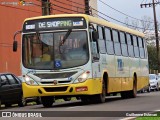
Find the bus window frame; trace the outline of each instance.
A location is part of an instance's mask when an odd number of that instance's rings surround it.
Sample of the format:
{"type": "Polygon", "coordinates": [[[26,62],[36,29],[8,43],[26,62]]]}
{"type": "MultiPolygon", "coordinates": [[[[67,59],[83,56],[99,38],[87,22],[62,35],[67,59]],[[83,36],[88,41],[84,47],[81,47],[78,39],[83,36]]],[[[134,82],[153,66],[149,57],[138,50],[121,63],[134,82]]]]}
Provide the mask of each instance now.
{"type": "Polygon", "coordinates": [[[101,54],[106,54],[107,52],[106,47],[105,36],[104,31],[104,27],[100,25],[97,24],[97,30],[99,36],[99,29],[100,27],[102,31],[102,38],[100,38],[100,35],[98,40],[98,42],[97,40],[98,44],[99,52],[101,54]],[[103,41],[104,42],[104,46],[105,48],[104,52],[101,52],[101,47],[99,45],[99,41],[103,41]]]}
{"type": "Polygon", "coordinates": [[[115,29],[112,29],[112,39],[114,46],[114,54],[117,56],[122,56],[122,52],[121,45],[120,41],[119,30],[115,29]],[[115,47],[115,43],[118,43],[120,46],[120,54],[116,54],[115,47]],[[116,31],[118,36],[118,42],[116,41],[114,41],[113,32],[114,31],[116,31]]]}
{"type": "Polygon", "coordinates": [[[106,37],[105,30],[104,31],[105,38],[105,42],[110,41],[108,42],[112,42],[113,48],[113,54],[108,53],[107,46],[106,44],[106,53],[109,55],[115,55],[114,44],[112,33],[112,28],[108,27],[104,27],[104,29],[109,29],[107,30],[111,30],[110,31],[111,40],[106,40],[106,37]]]}
{"type": "Polygon", "coordinates": [[[88,25],[89,27],[88,26],[88,31],[90,35],[89,38],[90,36],[91,50],[92,62],[93,62],[97,61],[95,62],[99,61],[100,57],[100,51],[99,53],[100,49],[99,51],[98,38],[95,42],[92,37],[93,32],[92,31],[96,30],[98,34],[99,35],[97,27],[97,24],[93,23],[90,22],[88,25]],[[92,53],[92,44],[93,44],[96,43],[96,47],[97,47],[96,53],[92,53]],[[92,24],[93,27],[94,25],[94,28],[89,26],[91,25],[90,24],[92,24]]]}
{"type": "Polygon", "coordinates": [[[122,56],[125,57],[129,57],[128,47],[127,42],[126,32],[122,31],[119,31],[119,36],[120,40],[121,48],[122,56]],[[123,50],[122,44],[125,44],[127,48],[127,55],[123,55],[122,48],[123,50]],[[120,33],[123,33],[124,34],[125,42],[126,43],[122,43],[121,40],[121,34],[120,33]]]}
{"type": "Polygon", "coordinates": [[[142,46],[140,47],[139,45],[139,52],[141,53],[140,50],[142,48],[144,53],[144,57],[141,57],[141,54],[140,55],[141,60],[142,59],[146,59],[146,55],[145,50],[146,52],[145,48],[146,50],[144,43],[144,39],[142,37],[138,36],[137,35],[138,45],[139,43],[139,38],[141,41],[142,46]]]}
{"type": "Polygon", "coordinates": [[[140,58],[140,52],[138,44],[138,40],[137,36],[132,34],[132,38],[134,50],[134,54],[135,58],[140,58]],[[136,51],[138,48],[138,55],[137,57],[136,51]],[[134,39],[135,37],[135,41],[134,39]],[[135,44],[136,42],[136,46],[135,44]]]}
{"type": "Polygon", "coordinates": [[[133,41],[132,36],[132,34],[127,32],[126,33],[126,38],[127,44],[127,48],[128,48],[130,47],[128,46],[133,46],[133,56],[130,56],[129,52],[129,48],[128,50],[128,56],[132,58],[135,58],[134,49],[133,41]],[[130,43],[132,44],[128,44],[127,34],[128,36],[129,34],[130,38],[131,42],[130,43]]]}

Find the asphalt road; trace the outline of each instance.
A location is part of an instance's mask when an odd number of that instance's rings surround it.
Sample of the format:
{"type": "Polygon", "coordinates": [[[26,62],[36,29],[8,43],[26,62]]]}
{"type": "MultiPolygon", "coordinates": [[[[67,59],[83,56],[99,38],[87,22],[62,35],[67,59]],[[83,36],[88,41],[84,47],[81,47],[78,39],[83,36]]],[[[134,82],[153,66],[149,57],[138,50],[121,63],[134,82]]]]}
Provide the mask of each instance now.
{"type": "MultiPolygon", "coordinates": [[[[87,104],[89,105],[84,104],[80,101],[68,102],[58,103],[54,103],[52,107],[50,108],[44,108],[43,105],[30,105],[20,108],[22,107],[18,107],[2,108],[0,112],[4,112],[5,111],[9,112],[11,111],[12,113],[16,111],[16,113],[21,113],[20,117],[21,116],[27,114],[26,111],[32,113],[30,114],[37,113],[36,116],[42,116],[42,118],[24,118],[22,119],[25,120],[31,120],[29,119],[38,120],[43,120],[45,116],[46,116],[45,120],[75,120],[73,119],[79,120],[83,119],[84,120],[109,120],[107,119],[113,120],[117,120],[125,118],[126,119],[130,119],[130,116],[126,117],[127,114],[133,113],[137,114],[142,113],[146,113],[155,111],[159,110],[160,112],[160,91],[156,92],[155,92],[139,94],[136,98],[130,99],[123,99],[122,100],[120,96],[112,97],[106,97],[106,102],[102,104],[87,104]],[[55,116],[54,118],[52,117],[55,116]]],[[[23,118],[7,118],[8,120],[12,119],[11,120],[15,119],[16,120],[21,119],[23,118]]],[[[4,119],[5,118],[0,118],[0,119],[4,119]]]]}

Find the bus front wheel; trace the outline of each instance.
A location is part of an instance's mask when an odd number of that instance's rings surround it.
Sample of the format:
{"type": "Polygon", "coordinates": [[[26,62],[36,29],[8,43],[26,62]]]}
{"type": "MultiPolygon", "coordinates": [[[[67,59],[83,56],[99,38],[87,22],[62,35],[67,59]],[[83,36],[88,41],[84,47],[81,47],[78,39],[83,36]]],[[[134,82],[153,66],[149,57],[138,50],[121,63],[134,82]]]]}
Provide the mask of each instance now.
{"type": "Polygon", "coordinates": [[[102,93],[94,96],[94,102],[99,103],[104,103],[105,102],[106,92],[106,88],[104,80],[103,79],[102,86],[102,93]]]}
{"type": "Polygon", "coordinates": [[[52,96],[43,96],[45,97],[41,97],[41,101],[44,107],[52,107],[52,105],[54,102],[54,97],[52,96]]]}

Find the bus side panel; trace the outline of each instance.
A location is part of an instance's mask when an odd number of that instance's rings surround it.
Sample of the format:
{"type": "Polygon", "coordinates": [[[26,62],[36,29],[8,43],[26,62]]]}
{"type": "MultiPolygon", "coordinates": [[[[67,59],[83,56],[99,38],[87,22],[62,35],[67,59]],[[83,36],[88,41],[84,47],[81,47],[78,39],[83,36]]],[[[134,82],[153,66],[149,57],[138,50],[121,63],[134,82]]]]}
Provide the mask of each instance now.
{"type": "Polygon", "coordinates": [[[130,81],[130,77],[129,66],[129,58],[127,57],[122,57],[123,62],[122,60],[123,64],[123,71],[121,73],[121,78],[122,76],[121,80],[122,82],[121,85],[122,83],[121,87],[121,91],[124,91],[131,90],[133,85],[132,79],[132,77],[130,81]]]}
{"type": "Polygon", "coordinates": [[[106,54],[107,67],[108,77],[108,82],[107,86],[108,90],[108,93],[113,92],[115,91],[116,83],[114,80],[115,76],[116,76],[115,73],[116,68],[115,65],[115,56],[114,55],[110,55],[106,54]]]}
{"type": "Polygon", "coordinates": [[[141,67],[140,72],[141,70],[141,74],[140,83],[141,81],[140,85],[142,85],[137,89],[139,90],[149,85],[149,81],[148,74],[149,74],[148,65],[147,59],[143,59],[139,60],[141,61],[141,67]]]}

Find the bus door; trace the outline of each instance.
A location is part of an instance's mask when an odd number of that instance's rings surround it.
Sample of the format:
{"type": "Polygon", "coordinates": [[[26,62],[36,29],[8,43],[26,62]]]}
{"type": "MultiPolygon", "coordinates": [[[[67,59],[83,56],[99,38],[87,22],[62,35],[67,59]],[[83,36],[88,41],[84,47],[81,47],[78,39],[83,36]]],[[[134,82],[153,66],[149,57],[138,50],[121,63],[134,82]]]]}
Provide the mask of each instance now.
{"type": "Polygon", "coordinates": [[[100,78],[100,64],[99,59],[100,61],[100,56],[98,52],[98,48],[97,43],[92,41],[91,43],[92,57],[92,75],[94,79],[99,78],[100,78]]]}
{"type": "MultiPolygon", "coordinates": [[[[105,41],[103,37],[102,37],[103,35],[98,32],[93,32],[93,31],[92,29],[92,39],[91,43],[92,59],[92,66],[93,74],[93,78],[101,78],[104,70],[106,70],[106,54],[105,41]],[[98,36],[96,40],[96,36],[94,35],[93,34],[100,34],[98,36]]],[[[102,34],[102,27],[99,28],[101,28],[101,32],[102,34]]]]}

